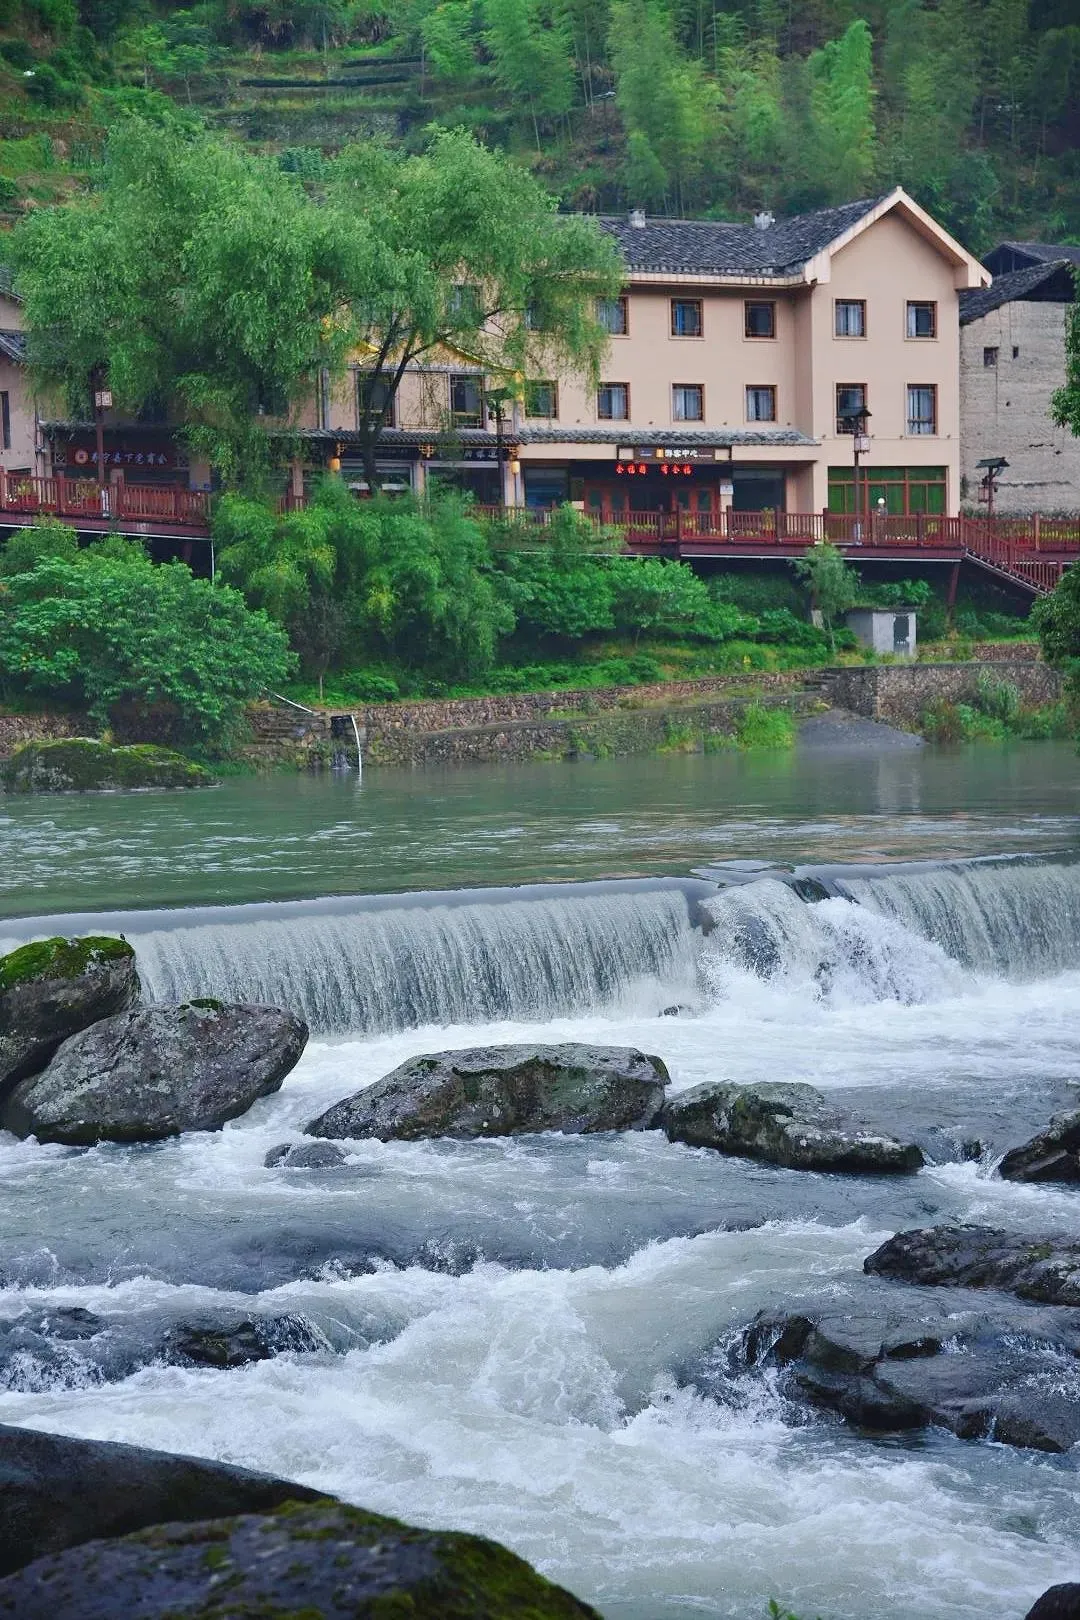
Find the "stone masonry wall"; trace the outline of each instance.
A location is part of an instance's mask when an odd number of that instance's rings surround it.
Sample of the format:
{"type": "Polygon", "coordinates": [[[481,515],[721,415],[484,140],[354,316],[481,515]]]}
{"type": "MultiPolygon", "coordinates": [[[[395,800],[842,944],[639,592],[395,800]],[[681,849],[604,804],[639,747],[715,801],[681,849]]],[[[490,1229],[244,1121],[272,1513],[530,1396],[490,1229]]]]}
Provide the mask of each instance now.
{"type": "Polygon", "coordinates": [[[982,474],[974,464],[985,456],[1004,454],[1010,465],[998,482],[994,509],[1002,515],[1073,512],[1080,508],[1080,440],[1049,419],[1050,396],[1065,379],[1065,324],[1070,305],[1061,303],[1012,301],[961,327],[961,472],[966,484],[961,500],[975,506],[982,474]],[[997,349],[997,365],[984,365],[984,349],[997,349]]]}
{"type": "MultiPolygon", "coordinates": [[[[830,671],[825,694],[833,704],[869,718],[911,730],[916,729],[923,711],[937,701],[969,701],[977,692],[979,679],[988,672],[975,663],[918,664],[903,665],[881,665],[830,671]]],[[[1043,705],[1057,701],[1063,692],[1060,676],[1044,664],[1026,658],[1010,662],[996,661],[992,671],[994,678],[1015,684],[1025,705],[1043,705]]]]}

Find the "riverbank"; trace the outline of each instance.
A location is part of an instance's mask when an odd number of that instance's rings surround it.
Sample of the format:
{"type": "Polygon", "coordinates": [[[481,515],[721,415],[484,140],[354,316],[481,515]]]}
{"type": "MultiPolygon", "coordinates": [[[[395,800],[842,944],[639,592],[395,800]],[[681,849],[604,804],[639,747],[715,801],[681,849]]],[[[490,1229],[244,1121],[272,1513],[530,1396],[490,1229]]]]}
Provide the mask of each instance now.
{"type": "MultiPolygon", "coordinates": [[[[231,768],[259,771],[356,767],[358,745],[364,767],[424,767],[690,752],[791,747],[806,719],[834,709],[941,741],[1069,736],[1061,678],[1025,643],[980,646],[974,657],[950,660],[937,656],[912,663],[841,664],[828,668],[738,673],[643,684],[364,704],[348,710],[308,707],[277,698],[254,705],[248,710],[249,737],[236,745],[231,768]]],[[[0,761],[26,741],[86,735],[89,722],[77,713],[0,713],[0,761]]],[[[162,734],[162,717],[151,715],[126,722],[124,740],[152,742],[162,734]]]]}

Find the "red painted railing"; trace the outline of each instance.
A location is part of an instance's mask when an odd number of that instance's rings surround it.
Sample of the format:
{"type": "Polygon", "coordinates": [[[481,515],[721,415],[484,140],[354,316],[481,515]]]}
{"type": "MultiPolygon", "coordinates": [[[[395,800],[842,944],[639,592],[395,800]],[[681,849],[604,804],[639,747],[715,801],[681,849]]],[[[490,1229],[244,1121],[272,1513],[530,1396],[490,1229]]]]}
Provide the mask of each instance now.
{"type": "Polygon", "coordinates": [[[175,528],[206,531],[209,524],[209,496],[206,492],[189,490],[179,486],[126,484],[122,479],[103,487],[93,481],[58,477],[14,476],[0,469],[0,512],[30,517],[45,515],[87,521],[136,525],[165,525],[175,528]]]}

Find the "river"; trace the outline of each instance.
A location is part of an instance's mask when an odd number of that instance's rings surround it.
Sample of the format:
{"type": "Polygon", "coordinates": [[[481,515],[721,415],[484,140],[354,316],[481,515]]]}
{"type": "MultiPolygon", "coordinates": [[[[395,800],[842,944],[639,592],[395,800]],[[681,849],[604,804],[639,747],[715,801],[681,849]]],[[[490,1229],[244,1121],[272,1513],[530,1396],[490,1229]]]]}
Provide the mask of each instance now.
{"type": "Polygon", "coordinates": [[[1001,1182],[992,1163],[1076,1094],[1080,1040],[1080,758],[1063,744],[686,758],[232,783],[212,792],[7,801],[0,813],[0,933],[9,943],[58,927],[120,927],[136,947],[149,996],[212,993],[277,998],[309,1016],[313,1040],[281,1092],[220,1132],[149,1147],[76,1151],[0,1138],[0,1322],[21,1350],[0,1354],[0,1420],[220,1457],[303,1480],[380,1512],[495,1535],[615,1620],[764,1619],[770,1595],[809,1620],[1017,1620],[1047,1584],[1080,1576],[1076,1459],[939,1434],[874,1439],[791,1407],[768,1375],[744,1375],[706,1396],[692,1375],[710,1349],[763,1308],[825,1298],[856,1309],[895,1285],[863,1277],[862,1259],[896,1229],[961,1219],[1032,1231],[1076,1226],[1077,1190],[1001,1182]],[[665,1058],[677,1091],[706,1079],[809,1081],[895,1129],[938,1127],[945,1148],[916,1177],[888,1180],[793,1173],[671,1145],[658,1133],[356,1146],[344,1169],[299,1172],[264,1168],[265,1153],[333,1102],[421,1051],[534,1038],[634,1044],[665,1058]],[[176,1366],[156,1352],[162,1324],[241,1314],[278,1323],[283,1353],[232,1371],[176,1366]],[[774,876],[718,889],[717,867],[738,858],[827,868],[829,898],[808,902],[774,876]],[[102,1317],[107,1331],[82,1341],[40,1327],[48,1312],[74,1305],[102,1317]],[[974,1135],[987,1146],[977,1163],[946,1147],[974,1135]]]}

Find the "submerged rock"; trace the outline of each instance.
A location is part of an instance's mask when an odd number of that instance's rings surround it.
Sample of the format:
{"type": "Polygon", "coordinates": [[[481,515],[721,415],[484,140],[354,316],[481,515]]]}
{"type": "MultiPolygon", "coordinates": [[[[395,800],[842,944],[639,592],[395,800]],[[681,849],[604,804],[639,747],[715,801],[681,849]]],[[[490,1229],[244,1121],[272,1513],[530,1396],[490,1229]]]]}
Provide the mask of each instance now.
{"type": "Polygon", "coordinates": [[[972,1225],[942,1226],[897,1233],[864,1261],[865,1272],[922,1284],[944,1284],[1009,1291],[1019,1298],[1049,1304],[1080,1306],[1080,1239],[1060,1233],[1042,1236],[1020,1235],[999,1229],[972,1225]]]}
{"type": "Polygon", "coordinates": [[[216,785],[210,772],[170,749],[148,744],[113,746],[91,738],[72,738],[26,742],[0,765],[0,788],[10,793],[94,791],[140,788],[178,788],[216,785]]]}
{"type": "Polygon", "coordinates": [[[0,1575],[9,1575],[32,1561],[101,1537],[120,1536],[161,1522],[182,1523],[241,1513],[266,1512],[288,1501],[315,1502],[320,1494],[303,1486],[223,1464],[126,1445],[78,1439],[4,1425],[0,1427],[0,1575]]]}
{"type": "Polygon", "coordinates": [[[306,1127],[308,1135],[329,1138],[411,1139],[434,1136],[475,1137],[546,1131],[574,1134],[649,1128],[659,1115],[668,1074],[662,1061],[634,1049],[569,1045],[513,1046],[440,1053],[411,1059],[372,1086],[340,1102],[306,1127]]]}
{"type": "Polygon", "coordinates": [[[129,1317],[111,1314],[105,1318],[79,1308],[30,1309],[0,1325],[0,1389],[41,1392],[121,1381],[148,1365],[205,1366],[228,1369],[288,1352],[307,1353],[331,1348],[326,1338],[305,1315],[293,1312],[275,1315],[202,1314],[193,1318],[174,1318],[165,1313],[137,1313],[129,1317]]]}
{"type": "Polygon", "coordinates": [[[328,1141],[313,1141],[304,1143],[282,1143],[271,1149],[264,1158],[264,1166],[268,1168],[281,1168],[305,1170],[335,1168],[345,1164],[348,1159],[348,1152],[336,1143],[328,1141]]]}
{"type": "Polygon", "coordinates": [[[1004,1155],[999,1167],[1000,1175],[1006,1179],[1029,1182],[1080,1182],[1080,1109],[1053,1117],[1047,1129],[1004,1155]]]}
{"type": "Polygon", "coordinates": [[[307,1040],[307,1027],[301,1020],[277,1008],[195,1001],[176,1007],[144,1008],[102,1020],[65,1041],[42,1073],[17,1082],[0,1109],[0,1125],[22,1136],[36,1136],[38,1140],[78,1145],[106,1140],[127,1142],[159,1140],[188,1130],[212,1130],[244,1112],[259,1098],[276,1091],[299,1059],[307,1040]]]}
{"type": "Polygon", "coordinates": [[[910,1431],[937,1425],[965,1439],[990,1438],[1000,1443],[1064,1454],[1080,1439],[1080,1324],[1071,1310],[993,1304],[986,1309],[964,1310],[951,1298],[937,1306],[925,1303],[870,1306],[862,1313],[825,1310],[806,1314],[762,1313],[744,1334],[739,1348],[747,1365],[782,1368],[782,1392],[790,1399],[836,1413],[855,1426],[872,1431],[910,1431]]]}
{"type": "Polygon", "coordinates": [[[925,1160],[916,1144],[895,1139],[832,1107],[821,1093],[807,1084],[765,1082],[753,1085],[707,1084],[690,1089],[666,1103],[660,1123],[671,1141],[715,1149],[725,1154],[750,1157],[790,1168],[829,1172],[906,1174],[917,1171],[925,1160]]]}
{"type": "Polygon", "coordinates": [[[328,1500],[310,1505],[291,1504],[269,1514],[222,1518],[196,1524],[165,1523],[116,1540],[101,1541],[42,1560],[0,1582],[0,1613],[24,1620],[113,1620],[121,1614],[207,1620],[224,1615],[317,1617],[321,1620],[351,1620],[374,1614],[427,1616],[452,1620],[600,1620],[595,1611],[535,1572],[527,1563],[493,1541],[463,1533],[422,1530],[328,1500]]]}
{"type": "Polygon", "coordinates": [[[1023,1620],[1080,1620],[1080,1583],[1063,1583],[1052,1587],[1042,1594],[1023,1620]]]}
{"type": "Polygon", "coordinates": [[[123,939],[91,936],[73,939],[55,938],[29,943],[0,958],[0,1096],[16,1081],[43,1069],[65,1039],[101,1019],[123,1011],[135,1002],[139,989],[134,952],[123,939]]]}

